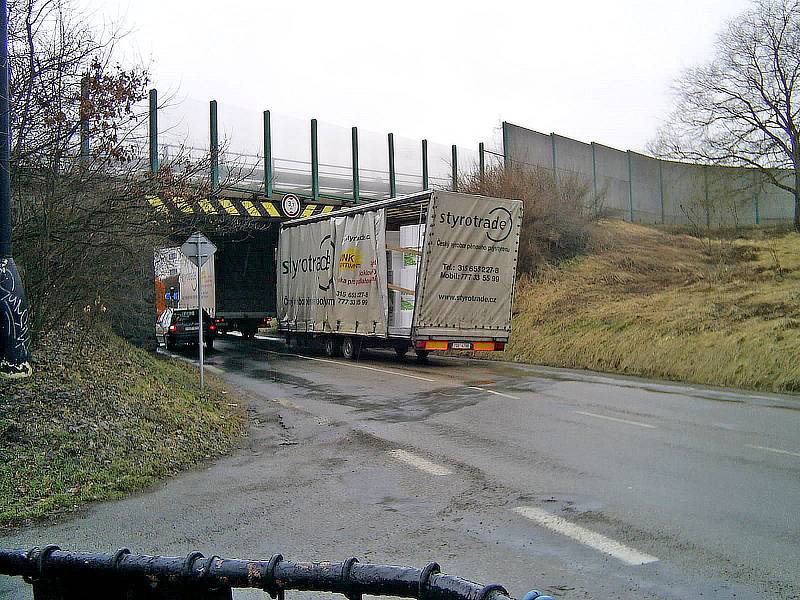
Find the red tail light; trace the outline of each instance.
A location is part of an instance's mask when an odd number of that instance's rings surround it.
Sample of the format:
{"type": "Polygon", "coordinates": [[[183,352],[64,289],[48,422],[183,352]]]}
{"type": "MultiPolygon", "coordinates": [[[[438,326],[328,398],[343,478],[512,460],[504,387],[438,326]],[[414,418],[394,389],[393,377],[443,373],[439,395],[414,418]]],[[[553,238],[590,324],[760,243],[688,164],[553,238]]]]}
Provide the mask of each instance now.
{"type": "Polygon", "coordinates": [[[174,332],[177,330],[177,326],[175,324],[171,324],[168,329],[170,332],[174,332]]]}
{"type": "Polygon", "coordinates": [[[224,323],[225,321],[225,319],[221,317],[220,318],[216,318],[214,319],[215,323],[224,323]]]}
{"type": "Polygon", "coordinates": [[[213,332],[214,331],[216,330],[216,326],[214,324],[210,324],[212,325],[209,325],[209,330],[213,332]]]}

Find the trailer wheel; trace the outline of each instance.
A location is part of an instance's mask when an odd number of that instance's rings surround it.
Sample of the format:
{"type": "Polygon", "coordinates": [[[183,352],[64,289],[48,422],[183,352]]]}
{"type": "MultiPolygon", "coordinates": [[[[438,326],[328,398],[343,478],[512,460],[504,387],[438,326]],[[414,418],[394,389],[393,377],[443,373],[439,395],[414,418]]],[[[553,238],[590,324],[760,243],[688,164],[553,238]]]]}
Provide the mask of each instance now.
{"type": "Polygon", "coordinates": [[[419,363],[424,364],[428,362],[429,351],[425,349],[417,348],[419,349],[415,349],[416,358],[419,363]]]}
{"type": "Polygon", "coordinates": [[[398,357],[404,359],[409,350],[409,344],[398,344],[393,347],[398,357]]]}
{"type": "Polygon", "coordinates": [[[342,340],[342,355],[349,360],[357,360],[360,355],[362,343],[360,338],[348,336],[342,340]]]}
{"type": "Polygon", "coordinates": [[[334,336],[327,336],[324,341],[324,350],[326,355],[330,357],[338,356],[342,351],[342,346],[338,338],[334,336]]]}

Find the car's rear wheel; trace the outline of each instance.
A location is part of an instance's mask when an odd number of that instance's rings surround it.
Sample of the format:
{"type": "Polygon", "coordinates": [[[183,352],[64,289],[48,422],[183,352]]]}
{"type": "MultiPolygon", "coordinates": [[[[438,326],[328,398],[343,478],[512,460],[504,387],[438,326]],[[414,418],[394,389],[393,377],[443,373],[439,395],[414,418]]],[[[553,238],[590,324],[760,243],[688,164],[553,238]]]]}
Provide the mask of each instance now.
{"type": "Polygon", "coordinates": [[[166,336],[165,337],[165,345],[167,350],[172,351],[176,349],[176,346],[175,341],[166,336]]]}
{"type": "Polygon", "coordinates": [[[324,350],[326,355],[330,357],[338,356],[342,350],[340,341],[337,337],[333,336],[327,336],[324,341],[324,350]]]}
{"type": "Polygon", "coordinates": [[[361,340],[362,339],[350,336],[346,336],[342,342],[342,353],[343,357],[349,360],[357,360],[360,356],[362,345],[361,340]]]}

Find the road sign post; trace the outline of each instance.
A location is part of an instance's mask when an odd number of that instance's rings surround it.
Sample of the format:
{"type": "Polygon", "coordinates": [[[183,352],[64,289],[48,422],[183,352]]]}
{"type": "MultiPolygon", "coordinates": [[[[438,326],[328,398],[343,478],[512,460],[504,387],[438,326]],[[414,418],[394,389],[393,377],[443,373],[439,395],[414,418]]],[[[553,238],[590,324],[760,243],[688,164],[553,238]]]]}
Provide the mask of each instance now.
{"type": "Polygon", "coordinates": [[[204,390],[204,359],[203,336],[204,325],[203,320],[203,310],[201,297],[202,287],[201,270],[203,265],[213,256],[216,251],[216,246],[205,236],[200,232],[196,232],[190,236],[187,240],[181,247],[182,252],[197,268],[197,292],[198,314],[198,358],[200,378],[200,388],[204,390]]]}

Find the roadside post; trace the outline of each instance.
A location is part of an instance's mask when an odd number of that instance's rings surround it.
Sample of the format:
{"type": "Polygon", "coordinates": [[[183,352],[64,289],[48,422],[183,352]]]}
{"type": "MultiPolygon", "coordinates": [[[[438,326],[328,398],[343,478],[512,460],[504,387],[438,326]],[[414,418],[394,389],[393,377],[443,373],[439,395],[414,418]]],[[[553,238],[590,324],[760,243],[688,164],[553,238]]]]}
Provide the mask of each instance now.
{"type": "Polygon", "coordinates": [[[201,272],[202,267],[217,250],[216,246],[204,235],[200,232],[194,232],[181,247],[182,252],[197,268],[197,292],[198,314],[198,349],[200,380],[200,385],[201,391],[204,387],[204,359],[203,336],[204,323],[203,322],[203,310],[201,296],[202,287],[201,272]]]}

